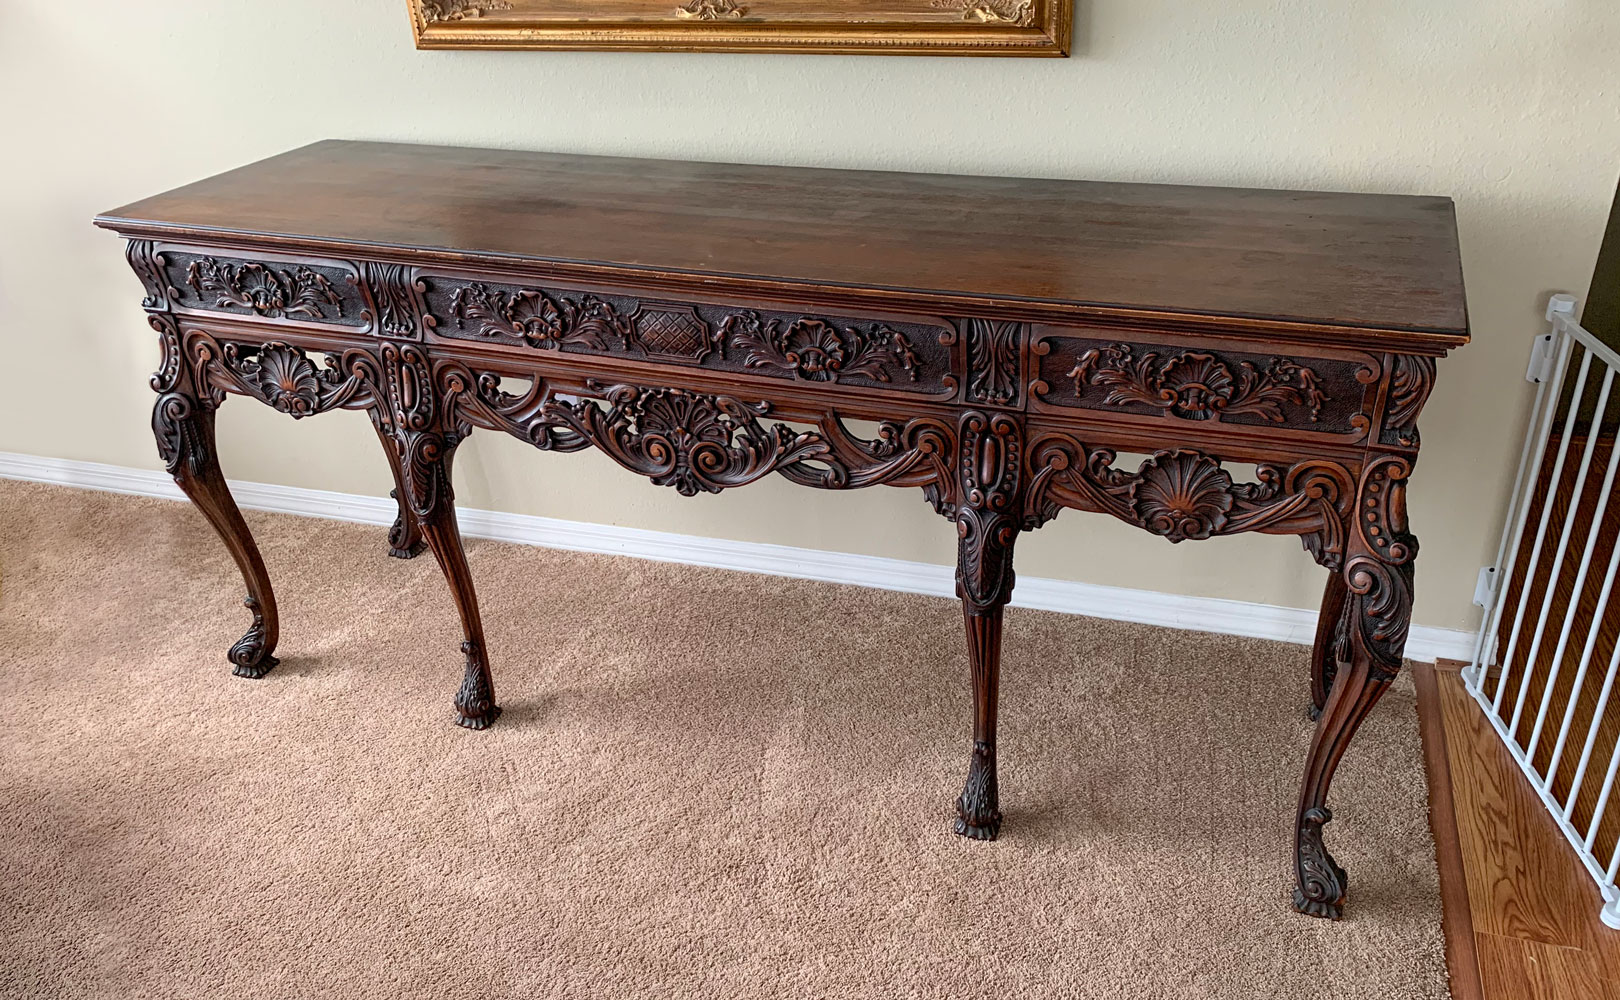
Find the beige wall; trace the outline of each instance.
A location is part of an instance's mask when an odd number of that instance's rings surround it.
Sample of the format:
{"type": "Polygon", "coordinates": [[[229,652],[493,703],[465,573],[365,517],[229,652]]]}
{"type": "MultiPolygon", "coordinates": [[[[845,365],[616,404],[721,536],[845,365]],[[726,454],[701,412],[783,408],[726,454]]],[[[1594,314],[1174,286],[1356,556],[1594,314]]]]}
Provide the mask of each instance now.
{"type": "MultiPolygon", "coordinates": [[[[1439,194],[1456,197],[1476,343],[1441,363],[1438,387],[1422,425],[1426,451],[1413,484],[1412,521],[1423,542],[1417,621],[1466,628],[1475,569],[1489,559],[1526,409],[1525,348],[1547,291],[1585,291],[1620,164],[1620,4],[1610,0],[1223,0],[1081,0],[1074,57],[1065,61],[692,55],[414,52],[402,0],[82,0],[0,0],[0,78],[9,126],[0,166],[0,328],[7,374],[0,396],[0,450],[156,468],[147,422],[155,348],[116,240],[88,223],[97,211],[321,137],[377,138],[758,162],[1439,194]]],[[[953,560],[952,534],[915,493],[886,490],[831,496],[775,482],[691,501],[622,472],[597,455],[533,455],[517,442],[486,435],[463,447],[457,470],[459,500],[469,506],[941,562],[953,560]]],[[[1018,565],[1025,574],[1304,607],[1315,606],[1321,573],[1290,538],[1238,538],[1173,547],[1104,519],[1068,514],[1023,542],[1018,565]]],[[[365,417],[351,413],[299,423],[237,400],[220,417],[226,472],[238,478],[355,492],[385,492],[387,473],[365,417]]]]}

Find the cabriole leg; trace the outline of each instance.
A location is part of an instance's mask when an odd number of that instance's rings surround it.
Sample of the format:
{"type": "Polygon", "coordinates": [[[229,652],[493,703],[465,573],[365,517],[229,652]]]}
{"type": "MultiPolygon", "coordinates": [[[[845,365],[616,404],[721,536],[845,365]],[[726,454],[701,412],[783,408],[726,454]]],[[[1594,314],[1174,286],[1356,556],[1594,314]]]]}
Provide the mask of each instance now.
{"type": "Polygon", "coordinates": [[[396,486],[389,494],[398,503],[398,513],[388,535],[389,555],[401,559],[411,559],[423,552],[428,546],[415,516],[405,499],[405,488],[398,450],[386,425],[385,418],[374,408],[369,413],[372,423],[381,442],[396,486]]]}
{"type": "Polygon", "coordinates": [[[1363,474],[1350,528],[1343,573],[1347,596],[1348,662],[1339,668],[1321,714],[1307,762],[1297,818],[1295,907],[1302,913],[1335,919],[1342,915],[1348,880],[1323,843],[1323,826],[1333,817],[1326,800],[1332,777],[1353,736],[1399,670],[1410,623],[1413,594],[1413,563],[1417,550],[1417,540],[1407,532],[1403,494],[1411,460],[1399,457],[1382,457],[1370,462],[1363,474]]]}
{"type": "Polygon", "coordinates": [[[1320,717],[1333,683],[1338,661],[1338,640],[1345,610],[1347,592],[1342,572],[1332,572],[1328,576],[1320,608],[1311,659],[1311,703],[1308,709],[1308,717],[1314,721],[1320,717]]]}
{"type": "Polygon", "coordinates": [[[996,769],[996,724],[1003,611],[1014,585],[1013,550],[1020,525],[1023,429],[1012,416],[969,413],[959,423],[958,501],[956,518],[959,540],[957,591],[963,605],[973,690],[973,748],[965,786],[956,804],[955,832],[972,839],[995,840],[1001,825],[996,769]]]}
{"type": "Polygon", "coordinates": [[[451,462],[463,429],[441,422],[445,417],[434,394],[429,363],[419,348],[386,344],[381,352],[389,396],[386,420],[409,513],[413,515],[449,584],[463,626],[464,677],[454,701],[458,725],[475,730],[487,729],[499,715],[487,659],[479,609],[456,518],[451,480],[451,462]]]}
{"type": "Polygon", "coordinates": [[[181,345],[179,333],[171,318],[153,315],[151,322],[161,335],[164,362],[151,381],[159,396],[154,408],[152,424],[159,451],[170,474],[223,540],[240,570],[248,592],[244,604],[253,616],[252,626],[227,652],[235,675],[257,680],[280,662],[273,654],[279,638],[279,621],[273,591],[259,551],[237,507],[218,464],[215,445],[215,395],[199,391],[197,379],[181,345]]]}

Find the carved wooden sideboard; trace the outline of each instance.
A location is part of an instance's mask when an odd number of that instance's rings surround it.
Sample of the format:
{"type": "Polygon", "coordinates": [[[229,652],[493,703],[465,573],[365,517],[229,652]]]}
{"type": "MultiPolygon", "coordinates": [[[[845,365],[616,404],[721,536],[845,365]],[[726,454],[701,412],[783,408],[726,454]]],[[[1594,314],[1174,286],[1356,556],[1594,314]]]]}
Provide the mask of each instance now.
{"type": "Polygon", "coordinates": [[[245,578],[252,627],[228,652],[238,676],[260,677],[277,663],[278,616],[269,578],[216,461],[213,414],[228,393],[252,396],[296,418],[341,408],[367,412],[395,477],[399,512],[388,546],[400,558],[432,548],[460,608],[465,666],[454,704],[460,724],[482,730],[499,716],[478,609],[452,506],[451,457],[474,428],[511,433],[548,452],[598,448],[624,467],[689,496],[743,485],[773,473],[819,489],[914,486],[956,529],[973,698],[972,747],[955,830],[986,841],[997,836],[996,715],[1002,612],[1012,590],[1014,542],[1067,508],[1104,513],[1176,542],[1248,531],[1298,535],[1327,580],[1310,671],[1311,711],[1318,719],[1298,807],[1295,906],[1315,916],[1339,916],[1347,879],[1322,844],[1329,782],[1354,731],[1400,668],[1412,604],[1415,543],[1403,505],[1438,356],[1468,340],[1454,218],[1450,199],[958,177],[689,163],[326,141],[136,203],[97,219],[123,236],[162,349],[153,426],[166,466],[227,543],[245,578]],[[1131,468],[1120,452],[1149,455],[1131,468]]]}

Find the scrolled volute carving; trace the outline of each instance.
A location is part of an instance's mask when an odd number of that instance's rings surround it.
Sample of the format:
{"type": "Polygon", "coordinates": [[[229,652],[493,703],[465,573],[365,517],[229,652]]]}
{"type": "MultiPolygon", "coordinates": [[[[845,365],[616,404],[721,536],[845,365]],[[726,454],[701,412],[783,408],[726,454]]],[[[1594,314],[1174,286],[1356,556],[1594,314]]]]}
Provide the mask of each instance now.
{"type": "Polygon", "coordinates": [[[1416,425],[1417,419],[1434,385],[1437,364],[1435,358],[1415,355],[1395,355],[1392,361],[1390,386],[1382,439],[1384,443],[1416,448],[1420,442],[1416,425]]]}
{"type": "Polygon", "coordinates": [[[1024,434],[1020,421],[1006,414],[968,411],[959,420],[958,439],[957,495],[954,515],[958,530],[959,554],[956,578],[958,595],[970,610],[981,611],[1005,605],[1014,585],[1013,546],[1023,522],[1024,434]]]}
{"type": "Polygon", "coordinates": [[[1354,513],[1355,539],[1343,570],[1355,612],[1348,623],[1350,642],[1368,652],[1375,673],[1392,677],[1399,669],[1408,635],[1414,591],[1413,567],[1418,548],[1417,539],[1406,530],[1405,487],[1412,466],[1409,459],[1397,456],[1382,456],[1369,463],[1362,473],[1358,505],[1354,513]]]}

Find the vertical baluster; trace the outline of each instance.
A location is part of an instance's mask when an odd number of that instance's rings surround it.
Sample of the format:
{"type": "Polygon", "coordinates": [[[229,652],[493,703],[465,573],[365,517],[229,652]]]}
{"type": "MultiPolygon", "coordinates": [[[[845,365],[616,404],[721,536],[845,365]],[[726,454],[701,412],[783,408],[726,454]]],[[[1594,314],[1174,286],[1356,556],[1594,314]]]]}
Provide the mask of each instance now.
{"type": "MultiPolygon", "coordinates": [[[[1578,694],[1585,682],[1592,656],[1601,633],[1601,625],[1620,565],[1620,544],[1616,544],[1613,549],[1595,608],[1592,623],[1571,689],[1571,697],[1564,716],[1559,736],[1549,763],[1547,781],[1550,785],[1556,773],[1578,703],[1578,694]]],[[[1620,465],[1620,454],[1611,453],[1609,465],[1594,523],[1594,538],[1601,527],[1603,517],[1617,469],[1620,465]]],[[[1614,678],[1613,665],[1604,687],[1604,699],[1614,678]]],[[[1584,769],[1591,744],[1589,739],[1580,767],[1584,769]]],[[[1602,715],[1600,707],[1594,721],[1602,715]]]]}
{"type": "MultiPolygon", "coordinates": [[[[1606,771],[1605,779],[1584,840],[1585,849],[1590,853],[1604,814],[1617,775],[1620,771],[1620,741],[1617,741],[1606,771]]],[[[1614,868],[1612,862],[1607,874],[1611,880],[1614,876],[1614,868]]]]}
{"type": "MultiPolygon", "coordinates": [[[[1502,581],[1510,579],[1527,515],[1529,497],[1535,485],[1526,483],[1527,470],[1538,467],[1544,453],[1546,436],[1542,429],[1550,419],[1558,397],[1549,393],[1548,386],[1561,380],[1571,339],[1563,336],[1557,343],[1556,373],[1553,378],[1539,382],[1531,410],[1530,427],[1537,429],[1527,434],[1523,445],[1507,512],[1504,518],[1504,529],[1493,566],[1497,567],[1497,587],[1503,587],[1502,581]]],[[[1476,640],[1471,669],[1463,672],[1465,684],[1470,693],[1478,694],[1483,688],[1490,659],[1494,653],[1496,629],[1501,616],[1502,602],[1493,598],[1485,612],[1485,620],[1476,640]]]]}
{"type": "Polygon", "coordinates": [[[1620,642],[1617,642],[1610,659],[1605,678],[1589,727],[1589,731],[1583,747],[1583,751],[1565,803],[1564,817],[1567,822],[1570,818],[1586,773],[1605,710],[1614,686],[1617,670],[1620,666],[1620,642]]]}
{"type": "MultiPolygon", "coordinates": [[[[1545,623],[1557,590],[1557,584],[1570,538],[1574,530],[1593,456],[1615,376],[1615,370],[1605,365],[1606,369],[1590,432],[1584,448],[1563,526],[1562,535],[1540,612],[1541,620],[1527,660],[1527,677],[1536,660],[1545,623]]],[[[1546,718],[1574,622],[1579,610],[1579,600],[1599,533],[1602,511],[1600,507],[1597,518],[1590,528],[1544,688],[1532,733],[1526,746],[1527,758],[1532,762],[1546,718]]],[[[1605,477],[1605,490],[1612,483],[1614,464],[1612,454],[1605,477]]],[[[1571,401],[1571,415],[1579,409],[1581,399],[1578,395],[1571,401]]],[[[1517,731],[1518,712],[1510,731],[1517,731]]],[[[1553,491],[1549,491],[1547,504],[1551,504],[1553,491]]],[[[1591,628],[1596,629],[1599,622],[1594,621],[1591,628]]],[[[1571,703],[1575,693],[1572,689],[1571,703]]]]}
{"type": "MultiPolygon", "coordinates": [[[[1507,648],[1502,661],[1502,668],[1504,681],[1511,664],[1525,618],[1533,583],[1551,519],[1552,509],[1551,496],[1561,479],[1579,406],[1572,405],[1565,421],[1555,463],[1549,481],[1551,488],[1544,500],[1536,537],[1525,573],[1520,598],[1507,648]]],[[[1516,728],[1533,674],[1533,662],[1527,662],[1515,701],[1512,723],[1509,727],[1509,735],[1516,741],[1516,728]]],[[[1592,352],[1583,346],[1583,357],[1576,383],[1573,399],[1580,400],[1592,362],[1592,352]]],[[[1500,716],[1505,684],[1499,684],[1493,708],[1500,716]]],[[[1545,623],[1544,618],[1537,623],[1534,641],[1539,642],[1545,623]]],[[[1560,542],[1560,557],[1564,547],[1560,542]]]]}
{"type": "MultiPolygon", "coordinates": [[[[1549,391],[1548,386],[1561,386],[1575,342],[1573,337],[1558,329],[1555,333],[1557,348],[1557,359],[1553,376],[1538,389],[1538,400],[1545,400],[1545,405],[1533,418],[1533,454],[1528,463],[1527,475],[1539,477],[1539,472],[1560,393],[1549,391]]],[[[1505,597],[1507,583],[1512,579],[1528,518],[1530,494],[1534,491],[1536,478],[1527,481],[1515,516],[1516,520],[1510,543],[1506,545],[1506,563],[1499,557],[1498,564],[1502,569],[1497,583],[1505,597]]],[[[1480,665],[1479,683],[1483,688],[1485,667],[1493,660],[1506,601],[1497,600],[1487,627],[1482,630],[1476,657],[1480,665]]],[[[1509,672],[1507,661],[1503,657],[1491,711],[1498,713],[1509,672]]]]}

